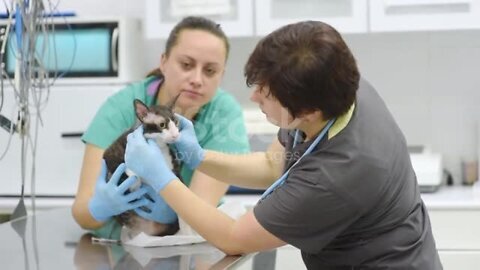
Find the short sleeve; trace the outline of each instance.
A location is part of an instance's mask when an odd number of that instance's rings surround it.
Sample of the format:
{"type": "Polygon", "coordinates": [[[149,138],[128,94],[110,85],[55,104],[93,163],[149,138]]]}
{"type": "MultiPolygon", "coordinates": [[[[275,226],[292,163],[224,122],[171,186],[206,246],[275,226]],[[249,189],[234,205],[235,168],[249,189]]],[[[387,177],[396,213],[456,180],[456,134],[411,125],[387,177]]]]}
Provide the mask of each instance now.
{"type": "Polygon", "coordinates": [[[336,189],[321,168],[317,168],[313,165],[300,168],[293,168],[284,184],[275,190],[263,200],[254,207],[254,214],[259,223],[269,232],[286,242],[308,253],[318,253],[336,237],[358,218],[360,213],[352,201],[336,189]]]}
{"type": "Polygon", "coordinates": [[[250,148],[242,110],[240,106],[232,96],[222,91],[221,90],[208,107],[205,108],[201,113],[201,120],[197,121],[194,126],[197,137],[201,146],[206,149],[235,154],[238,153],[245,153],[249,152],[250,148]]]}
{"type": "Polygon", "coordinates": [[[130,85],[111,96],[104,102],[97,112],[95,116],[82,137],[82,140],[86,143],[92,144],[104,149],[108,148],[121,134],[130,128],[135,124],[136,119],[133,106],[133,100],[137,98],[145,102],[146,97],[145,90],[145,86],[143,82],[141,82],[130,85]]]}
{"type": "MultiPolygon", "coordinates": [[[[227,153],[237,154],[240,153],[246,153],[250,151],[249,142],[244,121],[243,114],[241,107],[235,99],[231,95],[220,89],[219,89],[214,97],[209,103],[204,106],[197,116],[194,122],[194,126],[197,138],[202,148],[227,153]]],[[[180,172],[182,179],[187,186],[190,184],[193,171],[186,166],[182,166],[180,172]]]]}

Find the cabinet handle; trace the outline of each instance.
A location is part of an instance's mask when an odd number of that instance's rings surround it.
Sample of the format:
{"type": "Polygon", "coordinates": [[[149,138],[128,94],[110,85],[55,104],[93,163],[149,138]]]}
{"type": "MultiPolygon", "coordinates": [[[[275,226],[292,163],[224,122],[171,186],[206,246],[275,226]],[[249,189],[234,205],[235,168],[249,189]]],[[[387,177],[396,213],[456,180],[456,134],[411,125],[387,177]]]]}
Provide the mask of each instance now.
{"type": "Polygon", "coordinates": [[[465,5],[471,5],[472,0],[387,0],[385,1],[385,5],[388,9],[388,7],[392,8],[397,7],[409,7],[431,5],[445,5],[443,6],[458,5],[462,4],[465,5]]]}
{"type": "Polygon", "coordinates": [[[61,135],[62,138],[79,138],[83,136],[83,132],[62,132],[61,135]]]}

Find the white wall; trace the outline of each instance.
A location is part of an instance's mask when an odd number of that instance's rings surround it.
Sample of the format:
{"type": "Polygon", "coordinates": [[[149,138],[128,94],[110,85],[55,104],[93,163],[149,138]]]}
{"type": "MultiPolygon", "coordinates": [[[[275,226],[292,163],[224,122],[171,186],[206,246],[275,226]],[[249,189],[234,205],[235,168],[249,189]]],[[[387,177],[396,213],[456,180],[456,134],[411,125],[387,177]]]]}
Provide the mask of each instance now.
{"type": "MultiPolygon", "coordinates": [[[[473,31],[372,34],[348,35],[344,37],[357,59],[362,75],[374,85],[385,101],[411,145],[421,144],[430,146],[432,150],[443,154],[445,167],[452,172],[456,183],[461,182],[460,163],[461,159],[473,159],[477,157],[479,145],[477,127],[480,117],[480,109],[478,105],[480,101],[480,30],[473,31]]],[[[226,89],[231,89],[246,107],[256,106],[248,101],[249,92],[243,79],[243,66],[249,53],[253,49],[258,38],[249,39],[232,39],[232,49],[227,73],[223,83],[226,89]]]]}
{"type": "Polygon", "coordinates": [[[476,159],[477,150],[479,146],[477,128],[480,118],[480,110],[478,106],[480,99],[480,31],[457,31],[452,32],[385,34],[346,37],[357,58],[363,75],[371,81],[383,97],[406,136],[407,140],[410,144],[423,144],[430,145],[433,150],[443,154],[445,167],[452,171],[456,182],[460,182],[460,159],[476,159]]]}
{"type": "MultiPolygon", "coordinates": [[[[475,159],[479,143],[476,126],[480,118],[480,110],[477,105],[480,100],[480,30],[477,31],[464,31],[352,35],[344,36],[358,61],[362,74],[375,86],[386,102],[405,134],[409,144],[425,144],[444,155],[444,164],[453,174],[456,182],[460,183],[460,159],[475,159]]],[[[259,38],[232,38],[231,43],[231,51],[223,86],[234,94],[245,107],[255,107],[248,99],[250,92],[245,85],[243,77],[243,65],[259,38]]],[[[63,10],[75,10],[79,16],[126,16],[142,18],[144,11],[144,0],[105,0],[101,1],[85,0],[68,0],[60,2],[59,8],[63,10]]],[[[145,72],[156,66],[164,47],[164,40],[146,40],[143,46],[145,53],[145,72]]]]}

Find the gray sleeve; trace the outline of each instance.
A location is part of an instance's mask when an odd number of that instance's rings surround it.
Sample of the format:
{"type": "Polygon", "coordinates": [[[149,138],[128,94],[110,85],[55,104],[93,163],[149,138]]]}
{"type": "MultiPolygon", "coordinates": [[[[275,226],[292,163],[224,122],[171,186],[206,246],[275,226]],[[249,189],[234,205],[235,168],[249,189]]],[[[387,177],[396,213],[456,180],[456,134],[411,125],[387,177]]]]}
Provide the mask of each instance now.
{"type": "Polygon", "coordinates": [[[359,218],[361,211],[356,207],[353,199],[349,198],[347,193],[341,192],[331,183],[326,174],[322,176],[322,169],[318,167],[312,170],[312,166],[300,168],[294,168],[283,185],[278,188],[262,201],[257,204],[254,209],[254,214],[259,223],[269,232],[286,242],[308,253],[318,253],[330,242],[350,225],[359,218]]]}

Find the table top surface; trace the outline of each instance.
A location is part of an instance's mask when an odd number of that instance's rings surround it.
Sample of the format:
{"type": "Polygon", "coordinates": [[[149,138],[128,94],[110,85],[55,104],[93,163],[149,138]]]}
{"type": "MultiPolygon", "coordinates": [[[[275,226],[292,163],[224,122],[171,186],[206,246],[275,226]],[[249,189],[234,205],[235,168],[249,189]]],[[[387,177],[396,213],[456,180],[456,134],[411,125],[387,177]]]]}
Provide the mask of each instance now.
{"type": "MultiPolygon", "coordinates": [[[[76,224],[71,214],[70,207],[52,209],[34,212],[30,210],[27,217],[13,221],[0,224],[0,256],[1,260],[0,269],[135,269],[234,269],[240,267],[240,269],[279,269],[278,260],[284,258],[298,258],[299,251],[291,247],[276,249],[274,253],[264,252],[242,256],[227,256],[222,252],[207,243],[186,246],[146,248],[117,245],[107,245],[95,244],[91,242],[92,233],[82,229],[76,224]]],[[[480,210],[480,186],[478,187],[444,187],[434,193],[421,194],[423,199],[429,210],[480,210]]],[[[256,196],[249,196],[252,203],[256,202],[256,196]]],[[[245,197],[238,197],[233,200],[245,200],[245,197]]],[[[300,259],[300,264],[295,264],[295,268],[302,264],[300,259]]]]}
{"type": "Polygon", "coordinates": [[[442,187],[435,192],[431,193],[422,193],[421,196],[428,210],[480,210],[480,184],[477,184],[473,186],[460,186],[442,187]]]}
{"type": "Polygon", "coordinates": [[[27,269],[157,269],[220,269],[235,268],[235,264],[245,260],[252,256],[227,256],[219,250],[207,243],[184,246],[145,248],[112,244],[95,244],[91,242],[92,233],[81,229],[74,221],[69,208],[61,208],[53,210],[37,211],[35,214],[0,225],[0,254],[1,259],[0,269],[27,269]]]}
{"type": "MultiPolygon", "coordinates": [[[[436,191],[431,193],[422,193],[421,196],[428,210],[480,210],[480,183],[474,186],[443,186],[436,191]]],[[[72,204],[74,199],[73,196],[70,198],[46,197],[37,197],[36,200],[37,209],[46,209],[62,207],[70,207],[72,204]]],[[[250,195],[238,194],[225,196],[225,202],[229,201],[242,203],[248,208],[254,207],[261,195],[256,194],[250,195]]],[[[11,213],[19,201],[19,197],[0,197],[0,212],[11,213]]],[[[25,198],[25,202],[27,209],[31,209],[31,202],[30,198],[25,198]]]]}
{"type": "MultiPolygon", "coordinates": [[[[421,197],[425,204],[428,210],[480,210],[480,183],[473,186],[443,186],[434,192],[430,193],[421,193],[421,197]]],[[[231,195],[226,197],[226,201],[234,201],[243,203],[246,205],[251,207],[255,205],[260,196],[258,195],[231,195]]]]}

